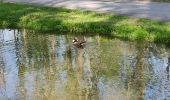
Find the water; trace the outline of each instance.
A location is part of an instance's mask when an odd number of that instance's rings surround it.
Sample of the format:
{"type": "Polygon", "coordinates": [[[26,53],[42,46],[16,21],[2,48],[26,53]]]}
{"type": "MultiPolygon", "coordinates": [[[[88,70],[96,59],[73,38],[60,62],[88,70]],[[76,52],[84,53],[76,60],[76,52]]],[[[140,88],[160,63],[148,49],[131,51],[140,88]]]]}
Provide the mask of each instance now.
{"type": "Polygon", "coordinates": [[[169,48],[162,44],[135,42],[124,41],[117,39],[109,39],[98,36],[83,36],[87,41],[87,46],[83,49],[79,49],[72,45],[72,40],[75,36],[67,35],[41,34],[32,31],[22,30],[23,31],[3,29],[5,30],[0,30],[0,99],[4,100],[8,99],[13,100],[144,100],[170,100],[170,79],[169,77],[170,73],[169,69],[170,65],[170,48],[169,48]]]}

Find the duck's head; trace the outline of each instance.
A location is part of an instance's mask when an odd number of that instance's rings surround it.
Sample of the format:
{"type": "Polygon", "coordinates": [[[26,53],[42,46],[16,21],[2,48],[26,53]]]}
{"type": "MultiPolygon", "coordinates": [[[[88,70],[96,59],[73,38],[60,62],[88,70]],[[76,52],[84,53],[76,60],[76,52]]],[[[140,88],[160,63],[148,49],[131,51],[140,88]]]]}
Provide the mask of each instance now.
{"type": "Polygon", "coordinates": [[[71,41],[74,43],[78,42],[78,40],[79,39],[75,38],[71,41]]]}

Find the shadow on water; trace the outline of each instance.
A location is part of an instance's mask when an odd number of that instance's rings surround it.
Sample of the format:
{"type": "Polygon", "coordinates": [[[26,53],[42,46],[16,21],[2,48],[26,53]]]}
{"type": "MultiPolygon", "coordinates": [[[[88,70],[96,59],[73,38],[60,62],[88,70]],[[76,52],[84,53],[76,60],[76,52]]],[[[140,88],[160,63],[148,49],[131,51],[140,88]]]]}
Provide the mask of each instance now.
{"type": "Polygon", "coordinates": [[[70,35],[38,34],[33,31],[21,30],[9,30],[5,29],[0,31],[0,99],[40,99],[44,99],[55,100],[53,99],[76,100],[84,99],[89,100],[93,99],[96,100],[142,100],[170,99],[170,82],[169,78],[170,56],[170,48],[162,44],[123,41],[118,39],[110,39],[99,36],[84,36],[88,42],[84,49],[78,49],[72,45],[72,40],[75,36],[70,35]]]}

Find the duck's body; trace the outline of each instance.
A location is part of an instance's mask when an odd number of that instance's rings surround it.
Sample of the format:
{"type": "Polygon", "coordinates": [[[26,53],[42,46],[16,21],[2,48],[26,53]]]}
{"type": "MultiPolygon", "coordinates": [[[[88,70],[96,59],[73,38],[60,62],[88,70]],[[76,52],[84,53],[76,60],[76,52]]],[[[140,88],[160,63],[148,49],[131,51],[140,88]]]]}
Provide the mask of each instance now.
{"type": "Polygon", "coordinates": [[[73,41],[73,45],[74,45],[79,48],[84,48],[86,44],[86,41],[84,40],[79,40],[76,38],[74,38],[73,41]]]}

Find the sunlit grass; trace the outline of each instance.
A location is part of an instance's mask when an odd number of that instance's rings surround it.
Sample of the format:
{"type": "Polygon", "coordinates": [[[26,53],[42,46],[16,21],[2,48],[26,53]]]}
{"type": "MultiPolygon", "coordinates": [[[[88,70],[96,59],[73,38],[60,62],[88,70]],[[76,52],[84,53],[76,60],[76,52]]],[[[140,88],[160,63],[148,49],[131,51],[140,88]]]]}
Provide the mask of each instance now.
{"type": "Polygon", "coordinates": [[[89,34],[93,35],[98,34],[107,36],[114,37],[122,38],[132,40],[141,40],[159,42],[169,43],[170,41],[170,23],[161,22],[150,20],[144,19],[130,18],[125,16],[121,16],[105,13],[99,13],[88,11],[75,10],[71,10],[63,8],[56,8],[44,7],[28,5],[23,4],[1,3],[0,4],[0,27],[3,28],[23,28],[40,31],[55,31],[59,33],[64,33],[85,34],[89,34]]]}

